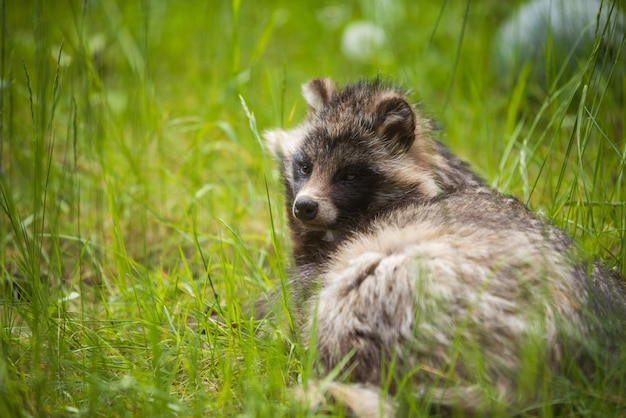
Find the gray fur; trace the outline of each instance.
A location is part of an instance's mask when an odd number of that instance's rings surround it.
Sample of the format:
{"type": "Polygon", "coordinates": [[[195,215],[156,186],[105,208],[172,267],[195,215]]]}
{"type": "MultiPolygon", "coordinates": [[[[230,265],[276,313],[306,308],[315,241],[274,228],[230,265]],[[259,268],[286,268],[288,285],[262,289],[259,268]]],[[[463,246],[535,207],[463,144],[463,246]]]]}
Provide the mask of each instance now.
{"type": "MultiPolygon", "coordinates": [[[[281,163],[286,191],[286,201],[297,272],[293,287],[306,331],[311,330],[323,370],[329,372],[351,355],[346,371],[350,382],[377,387],[389,382],[391,393],[410,380],[417,395],[436,403],[473,412],[501,407],[505,410],[534,401],[545,371],[559,372],[570,358],[583,364],[587,358],[584,341],[598,341],[594,348],[610,355],[611,344],[622,337],[626,299],[621,280],[587,259],[564,232],[530,212],[520,201],[491,189],[460,160],[432,137],[432,123],[409,104],[402,91],[378,80],[349,85],[339,90],[331,79],[313,80],[302,88],[310,111],[305,121],[294,129],[266,132],[267,145],[281,163]],[[528,358],[534,358],[536,380],[528,381],[528,358]],[[371,183],[367,193],[362,192],[365,177],[371,183]],[[350,207],[351,199],[363,207],[350,207]]],[[[357,387],[349,400],[370,392],[357,387]]],[[[344,395],[349,386],[340,386],[344,395]]]]}

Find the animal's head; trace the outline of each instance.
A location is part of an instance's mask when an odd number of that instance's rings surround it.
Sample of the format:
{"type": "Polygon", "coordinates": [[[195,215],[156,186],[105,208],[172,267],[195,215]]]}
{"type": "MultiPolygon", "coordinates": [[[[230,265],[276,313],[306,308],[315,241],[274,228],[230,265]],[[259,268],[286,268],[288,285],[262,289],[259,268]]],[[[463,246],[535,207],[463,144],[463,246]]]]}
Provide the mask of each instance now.
{"type": "Polygon", "coordinates": [[[315,79],[302,86],[303,95],[309,107],[309,115],[299,126],[289,130],[274,130],[264,133],[268,147],[281,163],[286,187],[286,198],[294,222],[300,222],[306,230],[337,231],[348,229],[388,207],[399,204],[406,197],[431,199],[441,192],[429,166],[430,143],[430,121],[419,116],[400,91],[379,81],[355,83],[339,90],[331,79],[315,79]]]}

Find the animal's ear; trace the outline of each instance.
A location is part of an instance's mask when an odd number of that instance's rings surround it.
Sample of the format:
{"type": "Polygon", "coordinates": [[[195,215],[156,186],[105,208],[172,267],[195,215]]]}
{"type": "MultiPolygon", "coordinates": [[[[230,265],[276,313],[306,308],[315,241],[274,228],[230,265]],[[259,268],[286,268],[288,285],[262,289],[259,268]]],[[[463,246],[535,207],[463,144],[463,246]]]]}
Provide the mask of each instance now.
{"type": "Polygon", "coordinates": [[[318,78],[310,81],[302,86],[302,94],[309,107],[310,111],[315,112],[319,111],[328,104],[337,92],[337,87],[333,80],[329,78],[318,78]]]}
{"type": "Polygon", "coordinates": [[[415,113],[411,105],[403,98],[399,96],[391,96],[393,97],[384,98],[376,104],[376,110],[377,120],[376,135],[389,143],[395,151],[406,152],[410,147],[415,139],[416,121],[415,113]]]}

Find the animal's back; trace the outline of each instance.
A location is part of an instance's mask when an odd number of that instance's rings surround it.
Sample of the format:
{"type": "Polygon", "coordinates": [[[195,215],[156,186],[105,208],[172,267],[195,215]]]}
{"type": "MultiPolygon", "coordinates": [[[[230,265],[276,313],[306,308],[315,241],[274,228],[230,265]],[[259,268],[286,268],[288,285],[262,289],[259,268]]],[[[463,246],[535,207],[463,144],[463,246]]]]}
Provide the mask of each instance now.
{"type": "MultiPolygon", "coordinates": [[[[353,355],[350,365],[352,380],[380,385],[389,380],[393,387],[408,376],[425,392],[431,391],[443,404],[454,404],[469,396],[470,402],[463,406],[471,411],[481,390],[488,386],[495,390],[488,398],[509,403],[521,398],[531,399],[539,381],[522,388],[524,374],[532,372],[523,367],[529,356],[536,362],[535,378],[541,379],[547,368],[559,368],[565,351],[578,347],[577,335],[588,330],[585,313],[588,297],[585,269],[572,263],[571,242],[566,235],[530,214],[519,201],[487,190],[461,192],[428,204],[410,203],[383,216],[366,232],[356,236],[341,247],[323,275],[320,293],[311,305],[311,312],[318,312],[311,324],[316,326],[317,346],[321,361],[329,373],[346,356],[353,355]]],[[[483,407],[488,399],[479,399],[483,407]]]]}

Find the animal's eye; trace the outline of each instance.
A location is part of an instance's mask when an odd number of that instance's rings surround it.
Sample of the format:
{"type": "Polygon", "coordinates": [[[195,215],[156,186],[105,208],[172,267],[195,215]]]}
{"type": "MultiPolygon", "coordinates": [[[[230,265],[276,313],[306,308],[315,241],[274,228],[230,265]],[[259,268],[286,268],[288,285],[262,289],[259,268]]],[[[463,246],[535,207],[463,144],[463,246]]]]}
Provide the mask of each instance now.
{"type": "Polygon", "coordinates": [[[312,170],[312,167],[308,164],[301,164],[299,167],[300,174],[307,175],[311,174],[312,170]]]}
{"type": "Polygon", "coordinates": [[[349,172],[345,174],[344,173],[343,180],[346,181],[352,181],[356,179],[357,178],[357,174],[353,172],[349,172]]]}

